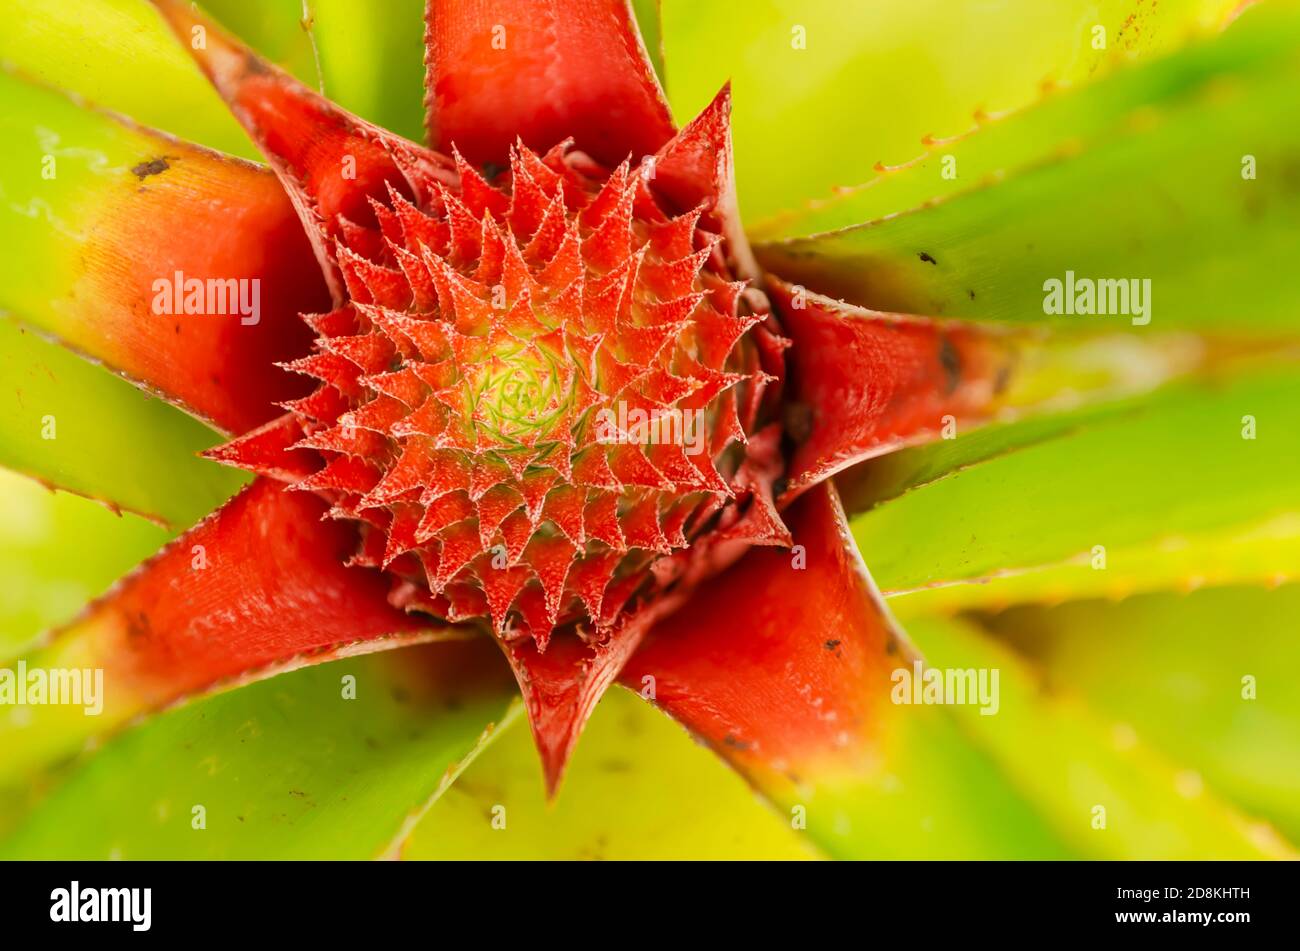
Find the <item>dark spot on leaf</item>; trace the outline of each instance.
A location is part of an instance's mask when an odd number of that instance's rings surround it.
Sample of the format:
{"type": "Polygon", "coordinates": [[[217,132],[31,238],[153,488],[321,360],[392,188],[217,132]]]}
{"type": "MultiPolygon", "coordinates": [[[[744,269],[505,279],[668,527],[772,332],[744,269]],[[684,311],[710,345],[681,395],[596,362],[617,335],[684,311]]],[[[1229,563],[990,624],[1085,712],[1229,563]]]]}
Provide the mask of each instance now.
{"type": "Polygon", "coordinates": [[[835,651],[841,643],[841,641],[837,639],[832,639],[825,641],[824,646],[827,651],[835,651]]]}
{"type": "Polygon", "coordinates": [[[940,338],[939,360],[946,376],[946,394],[950,395],[955,391],[961,380],[961,367],[960,356],[949,338],[945,335],[940,338]]]}
{"type": "Polygon", "coordinates": [[[266,75],[270,73],[268,65],[258,56],[250,52],[245,56],[244,67],[246,72],[253,75],[266,75]]]}
{"type": "Polygon", "coordinates": [[[150,618],[146,612],[139,612],[128,617],[127,624],[127,634],[128,640],[147,640],[151,638],[152,634],[150,618]]]}
{"type": "Polygon", "coordinates": [[[918,253],[918,256],[921,261],[937,266],[937,260],[928,253],[923,251],[918,253]]]}
{"type": "Polygon", "coordinates": [[[623,730],[630,736],[640,735],[643,731],[642,722],[636,715],[630,714],[623,720],[623,730]]]}
{"type": "Polygon", "coordinates": [[[970,300],[975,300],[976,296],[976,292],[972,289],[968,289],[968,296],[970,300]]]}
{"type": "Polygon", "coordinates": [[[150,176],[160,174],[165,171],[170,167],[166,157],[161,157],[140,163],[131,169],[132,173],[142,180],[150,176]]]}
{"type": "Polygon", "coordinates": [[[597,836],[593,844],[589,845],[585,845],[578,849],[576,854],[579,859],[587,861],[606,861],[607,837],[602,834],[597,836]]]}
{"type": "Polygon", "coordinates": [[[1012,370],[1011,364],[1007,363],[1000,367],[996,376],[994,386],[994,395],[1001,395],[1006,389],[1010,381],[1012,370]]]}
{"type": "Polygon", "coordinates": [[[743,741],[731,734],[727,734],[723,741],[726,746],[730,748],[742,751],[748,750],[752,748],[752,744],[743,741]]]}

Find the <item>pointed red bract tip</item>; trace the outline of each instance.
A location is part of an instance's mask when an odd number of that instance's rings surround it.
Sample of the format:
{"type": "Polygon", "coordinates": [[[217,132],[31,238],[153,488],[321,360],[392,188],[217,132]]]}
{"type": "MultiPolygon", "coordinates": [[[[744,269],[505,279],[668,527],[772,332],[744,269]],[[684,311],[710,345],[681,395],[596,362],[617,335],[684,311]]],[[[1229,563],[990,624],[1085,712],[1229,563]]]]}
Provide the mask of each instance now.
{"type": "Polygon", "coordinates": [[[558,639],[542,653],[533,641],[526,639],[502,645],[519,684],[540,758],[548,797],[553,798],[557,793],[566,765],[584,726],[601,696],[618,675],[640,642],[645,625],[635,623],[608,636],[594,645],[588,645],[575,636],[558,639]]]}
{"type": "Polygon", "coordinates": [[[292,448],[306,436],[300,418],[289,412],[224,444],[205,451],[202,455],[210,459],[283,482],[297,482],[312,474],[319,466],[319,462],[310,451],[292,448]]]}
{"type": "Polygon", "coordinates": [[[749,246],[739,214],[735,185],[733,151],[731,139],[731,87],[728,81],[703,111],[663,146],[654,158],[653,173],[657,190],[675,207],[681,210],[700,208],[715,230],[727,239],[727,252],[732,270],[741,277],[754,280],[760,273],[749,246]]]}
{"type": "Polygon", "coordinates": [[[680,211],[697,207],[712,211],[722,199],[730,184],[731,143],[730,136],[731,89],[728,81],[703,111],[663,146],[655,156],[654,175],[656,188],[673,202],[680,211]]]}

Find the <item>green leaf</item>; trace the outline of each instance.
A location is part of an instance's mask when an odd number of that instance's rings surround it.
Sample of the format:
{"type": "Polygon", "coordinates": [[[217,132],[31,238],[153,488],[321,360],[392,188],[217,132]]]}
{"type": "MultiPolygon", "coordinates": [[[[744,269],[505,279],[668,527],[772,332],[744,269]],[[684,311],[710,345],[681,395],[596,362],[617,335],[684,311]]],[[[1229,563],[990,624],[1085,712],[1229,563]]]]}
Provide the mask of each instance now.
{"type": "Polygon", "coordinates": [[[1032,444],[1068,434],[1095,421],[1140,409],[1147,394],[1174,380],[1213,373],[1250,372],[1275,362],[1273,354],[1262,358],[1247,348],[1235,353],[1209,349],[1204,341],[1187,334],[1155,334],[1141,337],[1123,333],[1097,335],[1056,333],[1020,341],[1010,379],[989,419],[960,423],[954,419],[952,433],[939,440],[903,448],[852,467],[836,477],[846,511],[853,515],[969,466],[1032,444]]]}
{"type": "Polygon", "coordinates": [[[1131,413],[1141,403],[1133,399],[1089,405],[1079,409],[978,427],[953,439],[913,446],[870,460],[839,475],[836,479],[846,511],[852,515],[861,513],[961,470],[1029,446],[1066,436],[1096,422],[1127,412],[1131,413]]]}
{"type": "MultiPolygon", "coordinates": [[[[252,159],[261,156],[147,0],[80,0],[75,5],[55,0],[0,0],[0,17],[7,25],[0,39],[0,58],[30,77],[86,97],[89,101],[190,141],[252,159]]],[[[242,0],[209,0],[203,5],[226,27],[276,63],[362,117],[417,141],[423,140],[423,0],[387,0],[383,3],[359,4],[348,0],[275,0],[253,4],[242,0]],[[311,17],[311,30],[303,28],[304,7],[311,17]]]]}
{"type": "MultiPolygon", "coordinates": [[[[1123,593],[1146,578],[1164,587],[1185,583],[1205,570],[1177,554],[1188,539],[1207,539],[1199,551],[1225,540],[1238,540],[1240,547],[1222,559],[1226,570],[1294,574],[1296,542],[1275,546],[1276,536],[1294,539],[1297,507],[1292,469],[1300,453],[1300,373],[1290,370],[1229,382],[1172,385],[1135,409],[1096,419],[1078,429],[1001,454],[921,485],[853,519],[854,535],[881,588],[891,595],[956,584],[946,594],[956,601],[966,596],[983,603],[1012,599],[1031,572],[1051,569],[1074,578],[1083,593],[1123,593]]],[[[1074,589],[1056,584],[1051,590],[1055,597],[1069,596],[1074,589]]]]}
{"type": "Polygon", "coordinates": [[[0,663],[17,656],[41,632],[71,619],[89,599],[103,592],[121,575],[158,549],[169,538],[166,531],[141,519],[116,514],[103,505],[68,494],[52,492],[29,478],[0,469],[0,576],[7,580],[0,592],[0,663]]]}
{"type": "Polygon", "coordinates": [[[1133,735],[1185,766],[1182,786],[1192,793],[1203,783],[1249,813],[1271,821],[1293,842],[1300,841],[1300,759],[1285,752],[1300,749],[1300,700],[1291,675],[1300,661],[1300,645],[1295,636],[1295,618],[1300,615],[1300,586],[1291,585],[1270,591],[1246,588],[1207,589],[1190,595],[1155,594],[1115,603],[1088,601],[1051,608],[1018,608],[988,619],[986,623],[1042,665],[1046,682],[1052,690],[1069,688],[1086,700],[1092,712],[1113,722],[1121,735],[1133,735]]]}
{"type": "Polygon", "coordinates": [[[812,855],[789,825],[754,798],[741,779],[667,718],[628,692],[613,691],[601,701],[568,768],[556,802],[546,803],[537,754],[526,728],[513,729],[472,765],[417,826],[401,855],[406,859],[514,860],[631,859],[641,860],[796,859],[812,855]]]}
{"type": "Polygon", "coordinates": [[[80,95],[96,105],[122,113],[140,123],[164,130],[185,139],[249,158],[259,157],[251,142],[151,5],[143,0],[0,0],[0,20],[6,27],[0,34],[0,60],[33,79],[80,95]]]}
{"type": "Polygon", "coordinates": [[[905,592],[890,599],[893,610],[907,617],[980,608],[999,609],[1009,605],[1039,603],[1051,604],[1083,598],[1121,598],[1145,592],[1189,591],[1208,586],[1247,585],[1272,585],[1300,578],[1300,514],[1288,513],[1235,527],[1168,535],[1150,542],[1106,548],[1104,571],[1094,567],[1095,556],[1090,550],[1060,563],[1015,570],[978,584],[960,584],[905,592]]]}
{"type": "Polygon", "coordinates": [[[201,5],[230,32],[313,88],[320,90],[339,105],[374,123],[416,141],[424,140],[424,0],[387,0],[381,3],[358,3],[353,0],[271,0],[250,5],[246,0],[207,0],[201,5]]]}
{"type": "Polygon", "coordinates": [[[1045,692],[1035,671],[1013,653],[967,624],[955,621],[913,619],[908,628],[933,669],[983,672],[989,687],[996,671],[996,705],[977,703],[952,704],[949,709],[973,744],[994,759],[1015,788],[1038,808],[1058,835],[1084,857],[1115,859],[1180,859],[1294,857],[1294,850],[1269,830],[1206,791],[1190,794],[1180,768],[1140,740],[1114,730],[1062,686],[1057,692],[1045,692]]]}
{"type": "Polygon", "coordinates": [[[307,668],[168,712],[113,740],[60,783],[0,845],[3,858],[156,859],[376,858],[391,851],[404,834],[404,821],[419,814],[493,737],[492,723],[507,724],[520,715],[492,644],[443,644],[307,668]],[[480,647],[493,653],[482,677],[466,669],[468,649],[481,661],[480,647]],[[347,677],[355,677],[355,699],[346,699],[347,677]],[[205,828],[194,828],[200,806],[205,828]]]}
{"type": "Polygon", "coordinates": [[[353,0],[311,0],[314,25],[327,92],[334,101],[373,123],[418,142],[424,142],[424,0],[391,0],[385,3],[356,4],[353,0]]]}
{"type": "MultiPolygon", "coordinates": [[[[326,92],[315,33],[314,0],[266,0],[253,4],[236,0],[203,0],[198,6],[205,10],[227,31],[238,37],[271,62],[295,76],[313,89],[326,92]]],[[[365,5],[369,8],[381,5],[365,5]]]]}
{"type": "Polygon", "coordinates": [[[1228,77],[1263,74],[1291,57],[1295,38],[1284,29],[1265,29],[1248,19],[1221,37],[1208,38],[1173,55],[1139,63],[1076,89],[1055,92],[1024,111],[983,123],[969,135],[950,142],[936,142],[914,163],[881,171],[859,186],[845,189],[750,231],[752,237],[768,240],[814,234],[876,221],[1021,174],[1124,134],[1135,123],[1142,121],[1142,110],[1164,109],[1197,99],[1207,87],[1228,77]]]}
{"type": "Polygon", "coordinates": [[[1174,381],[1248,375],[1291,364],[1300,354],[1295,348],[1212,344],[1192,334],[1156,334],[1139,336],[1123,332],[1103,334],[1057,332],[1030,336],[1020,342],[1013,371],[990,419],[963,424],[954,420],[952,433],[937,441],[904,448],[850,468],[836,477],[846,511],[855,514],[982,461],[1073,432],[1097,421],[1142,410],[1147,396],[1174,381]]]}
{"type": "Polygon", "coordinates": [[[661,0],[632,0],[633,11],[651,62],[661,86],[666,85],[666,78],[664,58],[661,0]]]}
{"type": "Polygon", "coordinates": [[[1300,37],[1300,11],[1283,5],[1266,17],[1267,5],[1216,43],[1176,55],[1141,72],[1080,91],[1031,116],[1031,129],[1017,149],[1033,151],[1040,131],[1049,145],[1041,160],[1005,169],[996,152],[974,162],[974,176],[939,203],[821,236],[762,246],[756,252],[767,269],[821,292],[886,311],[1065,325],[1145,326],[1260,335],[1294,330],[1300,308],[1300,284],[1285,279],[1295,256],[1295,222],[1300,212],[1300,180],[1294,172],[1300,133],[1292,117],[1300,86],[1300,61],[1292,53],[1300,37]],[[1123,281],[1124,296],[1103,309],[1116,317],[1075,316],[1070,278],[1123,281]],[[1048,305],[1053,280],[1072,306],[1048,305]],[[1131,279],[1145,303],[1128,302],[1131,279]],[[1133,109],[1149,90],[1155,104],[1133,109]]]}
{"type": "Polygon", "coordinates": [[[245,480],[243,474],[197,457],[197,453],[219,442],[219,438],[204,425],[67,350],[0,316],[0,464],[55,486],[180,529],[189,526],[234,493],[245,480]]]}
{"type": "Polygon", "coordinates": [[[990,115],[1023,107],[1041,98],[1044,80],[1072,83],[1084,80],[1134,56],[1154,54],[1181,45],[1189,33],[1217,28],[1238,5],[1237,0],[1163,0],[1159,4],[1120,0],[1008,0],[998,4],[921,0],[904,3],[845,3],[840,0],[754,0],[739,8],[726,0],[665,4],[663,22],[670,98],[679,123],[696,114],[729,78],[734,82],[736,163],[742,211],[753,222],[870,177],[877,162],[895,166],[921,155],[925,136],[950,137],[971,129],[978,109],[990,115]],[[1093,49],[1094,26],[1105,27],[1106,50],[1093,49]]]}
{"type": "Polygon", "coordinates": [[[1045,821],[1037,808],[1008,779],[987,753],[971,743],[948,709],[937,706],[898,706],[881,731],[886,735],[879,768],[869,779],[837,780],[829,778],[807,780],[802,795],[782,805],[793,818],[795,809],[802,809],[809,838],[834,858],[865,860],[1054,860],[1080,857],[1077,851],[1045,821]]]}

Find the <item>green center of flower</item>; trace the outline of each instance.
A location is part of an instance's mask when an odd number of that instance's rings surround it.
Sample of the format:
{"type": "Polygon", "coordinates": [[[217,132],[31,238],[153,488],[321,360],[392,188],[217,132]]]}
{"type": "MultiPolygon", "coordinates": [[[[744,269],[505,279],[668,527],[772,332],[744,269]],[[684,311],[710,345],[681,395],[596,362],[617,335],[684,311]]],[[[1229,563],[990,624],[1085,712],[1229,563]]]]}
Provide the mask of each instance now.
{"type": "Polygon", "coordinates": [[[533,344],[514,341],[500,347],[483,365],[469,369],[466,375],[465,410],[481,441],[508,447],[512,444],[530,445],[559,439],[558,427],[565,425],[573,394],[561,385],[565,373],[552,356],[533,344]]]}

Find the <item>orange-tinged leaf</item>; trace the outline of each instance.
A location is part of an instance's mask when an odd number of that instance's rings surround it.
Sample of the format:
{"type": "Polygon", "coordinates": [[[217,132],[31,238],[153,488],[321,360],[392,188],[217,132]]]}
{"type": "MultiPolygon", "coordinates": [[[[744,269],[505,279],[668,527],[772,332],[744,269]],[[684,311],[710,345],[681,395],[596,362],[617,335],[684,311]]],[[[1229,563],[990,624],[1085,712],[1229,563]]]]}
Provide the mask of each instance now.
{"type": "Polygon", "coordinates": [[[327,300],[317,265],[293,208],[273,176],[264,169],[133,126],[85,108],[56,93],[0,73],[6,109],[0,120],[0,133],[9,144],[0,160],[0,182],[7,197],[0,214],[10,239],[0,269],[0,307],[226,431],[243,431],[278,415],[274,402],[305,394],[302,383],[273,365],[304,352],[311,335],[298,312],[322,309],[327,300]]]}

